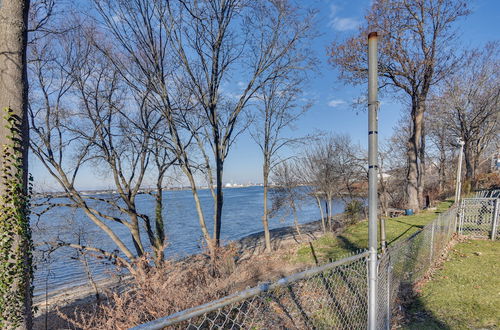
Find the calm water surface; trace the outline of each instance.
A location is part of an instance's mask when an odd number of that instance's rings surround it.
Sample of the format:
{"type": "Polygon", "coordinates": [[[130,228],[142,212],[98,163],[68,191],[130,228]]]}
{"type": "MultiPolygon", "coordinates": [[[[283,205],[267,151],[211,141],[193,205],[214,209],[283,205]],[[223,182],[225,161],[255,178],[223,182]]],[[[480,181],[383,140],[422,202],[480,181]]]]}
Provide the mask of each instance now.
{"type": "MultiPolygon", "coordinates": [[[[67,208],[57,208],[49,211],[39,218],[32,218],[34,244],[59,239],[66,241],[96,246],[111,252],[117,248],[110,239],[90,220],[81,211],[67,208]]],[[[164,191],[164,207],[165,229],[169,245],[166,249],[166,256],[177,258],[201,252],[202,236],[191,191],[164,191]]],[[[263,187],[246,187],[224,189],[224,202],[221,237],[223,241],[236,240],[248,235],[262,231],[263,187]]],[[[88,283],[82,262],[77,259],[76,250],[69,248],[61,248],[51,254],[49,259],[42,262],[40,252],[36,252],[37,267],[35,274],[35,296],[52,291],[88,283]]],[[[320,216],[316,202],[311,198],[300,203],[299,222],[304,223],[318,220],[320,216]]],[[[96,279],[106,277],[112,266],[101,260],[91,257],[87,257],[90,268],[96,279]]],[[[209,190],[200,190],[200,196],[208,227],[212,229],[213,201],[209,190]]],[[[150,195],[140,195],[137,199],[139,211],[154,217],[154,201],[150,195]]],[[[293,225],[293,218],[279,216],[270,220],[270,229],[293,225]]],[[[133,246],[127,230],[118,224],[110,224],[127,246],[133,246]]],[[[341,213],[344,208],[343,202],[335,201],[333,213],[341,213]]]]}

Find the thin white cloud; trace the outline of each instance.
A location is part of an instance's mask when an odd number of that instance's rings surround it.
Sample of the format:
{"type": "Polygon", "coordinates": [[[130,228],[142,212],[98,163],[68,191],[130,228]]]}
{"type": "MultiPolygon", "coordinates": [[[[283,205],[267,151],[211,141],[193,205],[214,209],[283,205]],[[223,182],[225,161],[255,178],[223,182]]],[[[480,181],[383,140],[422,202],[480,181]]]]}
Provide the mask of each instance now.
{"type": "Polygon", "coordinates": [[[346,104],[346,101],[339,99],[335,99],[333,100],[332,100],[328,102],[328,106],[335,108],[336,107],[346,104]]]}
{"type": "Polygon", "coordinates": [[[348,18],[338,18],[338,17],[333,19],[330,23],[331,27],[338,31],[342,31],[355,30],[359,26],[360,22],[358,19],[352,18],[346,17],[348,18]]]}
{"type": "Polygon", "coordinates": [[[345,31],[352,30],[356,29],[359,25],[360,23],[359,19],[351,17],[340,17],[337,15],[340,10],[339,6],[334,5],[330,5],[330,19],[329,26],[338,31],[345,31]]]}

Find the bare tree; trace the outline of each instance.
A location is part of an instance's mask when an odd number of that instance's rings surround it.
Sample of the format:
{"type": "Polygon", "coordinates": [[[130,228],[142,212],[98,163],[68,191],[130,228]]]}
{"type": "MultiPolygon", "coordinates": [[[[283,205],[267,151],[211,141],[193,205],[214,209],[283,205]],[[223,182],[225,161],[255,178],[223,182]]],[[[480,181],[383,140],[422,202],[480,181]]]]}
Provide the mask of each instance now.
{"type": "Polygon", "coordinates": [[[314,188],[313,194],[317,200],[322,216],[323,214],[321,199],[326,202],[327,223],[330,230],[332,229],[333,213],[332,215],[334,198],[338,198],[342,199],[346,202],[351,201],[359,191],[354,187],[366,180],[366,176],[365,161],[360,148],[352,143],[348,135],[335,135],[321,140],[309,147],[305,154],[301,163],[301,174],[304,181],[314,188]]]}
{"type": "Polygon", "coordinates": [[[302,239],[297,212],[299,211],[300,203],[306,196],[305,192],[300,185],[300,179],[297,173],[297,165],[291,160],[287,160],[277,165],[273,172],[273,178],[274,186],[271,190],[272,207],[269,214],[272,218],[280,214],[281,214],[284,219],[292,213],[295,228],[299,239],[302,239]]]}
{"type": "Polygon", "coordinates": [[[434,114],[430,120],[440,123],[453,140],[459,138],[464,142],[464,151],[466,172],[466,179],[474,189],[477,168],[481,157],[491,141],[499,135],[500,115],[500,74],[499,43],[489,43],[482,49],[477,49],[470,52],[461,65],[461,69],[447,79],[437,100],[440,111],[434,114]]]}
{"type": "Polygon", "coordinates": [[[379,192],[381,207],[384,214],[388,215],[389,208],[404,208],[406,198],[404,191],[400,188],[406,185],[408,166],[406,154],[406,142],[408,139],[408,128],[403,125],[408,121],[403,121],[396,129],[392,137],[380,145],[379,154],[379,179],[380,187],[379,192]]]}
{"type": "Polygon", "coordinates": [[[335,151],[334,163],[339,174],[340,180],[338,187],[338,195],[346,204],[355,198],[366,192],[363,189],[363,183],[366,183],[367,175],[367,166],[366,151],[358,145],[353,143],[349,135],[333,136],[335,151]]]}
{"type": "Polygon", "coordinates": [[[274,80],[269,84],[262,88],[257,98],[259,102],[257,106],[258,111],[250,133],[254,141],[258,144],[263,156],[262,175],[263,173],[263,204],[264,212],[262,219],[264,230],[266,251],[271,252],[271,239],[269,230],[268,209],[268,204],[269,176],[276,166],[288,158],[279,157],[284,148],[297,145],[305,141],[306,137],[290,137],[284,136],[284,131],[290,128],[293,124],[303,113],[309,109],[310,104],[299,106],[297,100],[301,92],[302,83],[302,79],[295,79],[292,81],[286,81],[274,80]]]}
{"type": "Polygon", "coordinates": [[[134,0],[130,1],[114,0],[94,0],[95,7],[99,14],[98,21],[107,29],[113,48],[113,53],[109,48],[101,47],[98,41],[95,45],[108,59],[118,71],[123,79],[131,89],[139,92],[148,91],[148,103],[164,118],[164,122],[169,138],[168,144],[173,150],[177,160],[191,187],[201,230],[208,247],[213,251],[212,239],[207,226],[199,195],[196,174],[200,169],[197,159],[198,153],[193,151],[188,147],[193,139],[192,131],[196,131],[199,127],[191,121],[197,110],[196,102],[188,90],[184,87],[183,74],[178,61],[173,54],[170,34],[173,27],[174,17],[170,15],[171,6],[183,6],[183,2],[170,3],[165,1],[158,1],[134,0]]]}
{"type": "Polygon", "coordinates": [[[240,114],[257,92],[267,84],[285,77],[298,68],[307,65],[308,56],[304,55],[302,43],[310,36],[311,23],[310,18],[298,15],[298,9],[293,7],[288,1],[248,2],[237,0],[225,1],[213,0],[201,2],[186,2],[184,8],[191,15],[176,20],[174,24],[179,27],[172,30],[172,43],[187,77],[186,86],[193,94],[209,127],[203,131],[211,154],[210,161],[206,163],[209,175],[213,175],[210,166],[214,165],[213,172],[215,185],[214,204],[214,244],[218,247],[220,238],[223,202],[223,194],[222,187],[224,164],[233,142],[238,133],[237,126],[240,114]],[[242,92],[233,100],[224,98],[221,86],[237,70],[246,72],[242,75],[242,92]],[[236,20],[240,19],[244,24],[239,26],[236,20]]]}
{"type": "Polygon", "coordinates": [[[439,194],[443,194],[447,189],[447,181],[449,177],[453,172],[449,164],[454,164],[453,160],[456,154],[456,149],[454,138],[450,133],[448,127],[448,123],[440,119],[443,110],[441,106],[433,100],[430,101],[429,106],[428,116],[426,116],[426,125],[430,144],[427,153],[429,155],[430,161],[437,170],[438,184],[437,188],[439,194]]]}
{"type": "Polygon", "coordinates": [[[326,231],[326,222],[330,231],[332,228],[332,204],[334,196],[337,192],[336,185],[339,180],[338,173],[335,173],[334,167],[332,163],[332,159],[334,156],[334,148],[332,138],[328,138],[322,140],[305,153],[301,166],[303,168],[301,172],[305,181],[314,188],[313,194],[317,201],[322,218],[322,226],[324,231],[326,231]],[[326,204],[326,217],[323,221],[323,214],[322,201],[324,200],[326,204]]]}
{"type": "Polygon", "coordinates": [[[331,63],[340,69],[342,79],[350,83],[359,84],[365,82],[367,73],[366,33],[375,30],[381,35],[379,49],[379,71],[382,87],[388,87],[393,91],[400,92],[408,97],[410,107],[411,135],[407,142],[408,169],[406,190],[408,201],[407,207],[418,210],[422,204],[425,166],[425,142],[424,119],[427,97],[432,86],[443,80],[455,66],[456,59],[450,47],[456,36],[451,26],[457,19],[468,14],[467,2],[462,0],[379,0],[374,2],[366,18],[366,23],[361,27],[358,35],[343,42],[334,42],[331,47],[331,63]]]}
{"type": "MultiPolygon", "coordinates": [[[[29,108],[34,137],[31,146],[33,152],[66,193],[67,201],[53,201],[49,199],[40,205],[47,210],[54,207],[78,208],[108,236],[125,256],[131,261],[147,252],[140,232],[143,225],[150,245],[154,251],[156,263],[162,263],[165,240],[162,214],[157,210],[154,225],[151,216],[139,211],[136,202],[137,197],[142,191],[146,174],[152,170],[151,162],[153,158],[158,175],[156,183],[157,192],[160,196],[165,171],[175,162],[175,157],[165,148],[158,150],[164,118],[150,108],[147,91],[132,93],[120,79],[120,75],[104,56],[93,47],[88,38],[97,32],[91,29],[87,31],[75,29],[56,38],[46,38],[32,47],[31,75],[35,86],[29,108]],[[81,169],[90,164],[109,171],[117,194],[96,196],[82,194],[75,185],[81,176],[81,169]],[[130,233],[135,253],[112,228],[112,223],[124,226],[130,233]]],[[[95,247],[81,246],[68,241],[67,245],[78,249],[96,251],[95,247]]],[[[118,258],[117,253],[96,249],[109,257],[118,258]]],[[[157,209],[162,205],[156,198],[157,209]]]]}
{"type": "Polygon", "coordinates": [[[132,86],[143,86],[152,92],[151,96],[160,112],[165,116],[170,136],[182,169],[188,180],[194,197],[203,236],[212,251],[219,245],[221,229],[223,198],[222,187],[224,164],[232,144],[245,125],[239,126],[241,114],[259,89],[272,80],[284,76],[290,71],[302,66],[305,52],[301,52],[303,42],[309,35],[310,19],[301,14],[286,1],[250,2],[237,0],[225,1],[216,0],[204,1],[150,1],[94,0],[103,23],[114,37],[116,48],[132,61],[132,66],[124,65],[119,57],[110,58],[123,74],[129,77],[132,86]],[[198,193],[198,184],[194,175],[201,170],[205,174],[214,198],[214,225],[213,236],[209,233],[198,193]],[[241,78],[243,87],[239,95],[232,97],[223,91],[222,84],[231,83],[235,74],[241,78]],[[200,150],[194,151],[185,147],[191,138],[195,139],[200,150]]]}

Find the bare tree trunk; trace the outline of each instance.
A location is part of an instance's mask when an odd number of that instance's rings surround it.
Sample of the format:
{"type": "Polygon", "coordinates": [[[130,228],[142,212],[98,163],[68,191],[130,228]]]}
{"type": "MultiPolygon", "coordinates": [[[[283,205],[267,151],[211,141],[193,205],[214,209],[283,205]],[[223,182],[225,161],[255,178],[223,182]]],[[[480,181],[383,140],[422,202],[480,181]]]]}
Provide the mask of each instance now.
{"type": "Polygon", "coordinates": [[[29,224],[28,206],[26,202],[21,202],[21,207],[15,200],[25,201],[28,193],[28,158],[29,132],[27,114],[27,88],[28,90],[26,63],[27,27],[29,4],[29,0],[2,0],[0,4],[0,109],[10,108],[9,120],[5,118],[6,114],[2,112],[0,127],[0,146],[4,152],[9,152],[17,158],[13,161],[7,154],[2,155],[2,180],[0,184],[0,205],[2,212],[2,232],[0,278],[3,287],[0,291],[0,310],[1,316],[0,327],[5,328],[32,329],[32,297],[31,282],[32,278],[31,239],[29,224]],[[5,177],[6,171],[13,175],[14,179],[5,177]],[[17,187],[13,196],[13,189],[13,184],[17,187]],[[9,129],[8,124],[14,126],[9,129]]]}
{"type": "Polygon", "coordinates": [[[446,156],[445,149],[441,147],[440,153],[439,168],[438,173],[439,171],[439,193],[443,193],[445,188],[446,176],[446,156]]]}
{"type": "Polygon", "coordinates": [[[137,254],[138,257],[141,257],[145,252],[140,235],[140,233],[138,219],[137,215],[134,215],[135,211],[130,215],[131,221],[129,229],[131,234],[131,235],[134,247],[135,247],[137,254]]]}
{"type": "MultiPolygon", "coordinates": [[[[466,172],[465,173],[465,182],[466,182],[471,185],[471,189],[473,184],[475,173],[475,163],[473,158],[474,158],[472,149],[469,142],[468,144],[466,140],[466,142],[464,146],[464,156],[466,172]]],[[[468,191],[464,191],[465,194],[468,191]]]]}
{"type": "Polygon", "coordinates": [[[417,159],[414,142],[411,138],[408,142],[408,151],[407,149],[408,162],[407,185],[406,189],[407,195],[407,208],[417,210],[419,209],[418,196],[418,180],[417,159]]]}
{"type": "Polygon", "coordinates": [[[87,278],[94,291],[96,302],[99,303],[100,301],[100,296],[98,287],[95,281],[86,256],[84,252],[80,251],[77,250],[79,255],[79,259],[82,263],[84,267],[87,278]]]}
{"type": "Polygon", "coordinates": [[[294,202],[293,201],[291,206],[292,210],[294,219],[294,223],[296,231],[299,237],[300,242],[301,241],[303,240],[302,235],[299,224],[298,219],[296,207],[294,202]]]}
{"type": "Polygon", "coordinates": [[[204,215],[201,204],[201,200],[200,200],[195,180],[193,175],[189,167],[184,165],[183,170],[187,177],[190,183],[193,197],[195,202],[195,206],[197,211],[200,227],[204,238],[212,255],[216,254],[215,253],[215,247],[212,239],[209,234],[204,215]]]}
{"type": "Polygon", "coordinates": [[[321,217],[321,221],[323,233],[326,233],[326,226],[325,219],[323,211],[321,204],[321,201],[319,197],[317,196],[315,196],[317,201],[320,212],[321,217]]]}
{"type": "Polygon", "coordinates": [[[268,214],[268,208],[267,204],[268,200],[268,191],[269,169],[269,165],[266,159],[263,166],[263,185],[264,193],[263,199],[264,211],[262,219],[263,223],[265,242],[266,252],[272,252],[270,233],[269,229],[268,214]]]}
{"type": "Polygon", "coordinates": [[[474,190],[477,188],[477,183],[476,174],[479,170],[480,153],[476,152],[473,157],[473,162],[472,160],[473,166],[472,176],[471,183],[471,189],[474,190]]]}
{"type": "Polygon", "coordinates": [[[412,121],[413,127],[411,135],[407,145],[408,168],[407,179],[407,208],[417,211],[420,209],[419,196],[419,190],[421,183],[418,182],[422,180],[420,171],[419,156],[421,149],[421,141],[423,125],[423,120],[424,114],[423,109],[419,106],[417,101],[413,101],[412,108],[412,121]]]}
{"type": "Polygon", "coordinates": [[[157,261],[157,264],[163,262],[164,258],[164,251],[163,251],[165,239],[164,225],[163,216],[163,190],[160,182],[157,185],[157,191],[155,197],[155,218],[156,240],[154,248],[155,252],[155,257],[157,261]]]}
{"type": "Polygon", "coordinates": [[[333,229],[333,221],[332,208],[332,204],[333,200],[330,196],[328,199],[328,219],[329,229],[332,233],[333,229]]]}
{"type": "MultiPolygon", "coordinates": [[[[216,205],[214,223],[214,238],[213,236],[215,247],[220,247],[221,223],[222,218],[223,198],[222,184],[223,170],[223,162],[220,157],[220,153],[218,151],[216,158],[216,205]]],[[[219,150],[218,146],[216,150],[219,150]]]]}
{"type": "MultiPolygon", "coordinates": [[[[419,207],[425,205],[424,201],[425,175],[426,171],[425,162],[425,121],[422,119],[421,126],[422,124],[420,140],[420,145],[418,149],[419,157],[418,185],[418,189],[419,207]]],[[[422,115],[424,112],[422,110],[422,115]]]]}
{"type": "Polygon", "coordinates": [[[380,200],[380,204],[382,209],[382,214],[387,217],[388,215],[388,201],[387,190],[385,182],[385,180],[383,177],[383,173],[381,173],[380,176],[380,192],[379,196],[380,200]]]}
{"type": "Polygon", "coordinates": [[[406,188],[407,208],[419,210],[421,205],[418,198],[423,199],[424,171],[425,173],[423,120],[427,96],[431,87],[436,85],[451,73],[457,64],[457,58],[452,50],[456,35],[451,27],[460,18],[469,14],[468,1],[462,0],[416,1],[384,0],[386,1],[374,1],[359,34],[341,42],[334,42],[331,47],[331,60],[340,70],[340,76],[345,82],[358,83],[366,80],[365,31],[375,29],[384,35],[380,52],[380,77],[384,86],[390,86],[405,92],[411,100],[411,115],[412,131],[407,146],[408,167],[406,188]]]}

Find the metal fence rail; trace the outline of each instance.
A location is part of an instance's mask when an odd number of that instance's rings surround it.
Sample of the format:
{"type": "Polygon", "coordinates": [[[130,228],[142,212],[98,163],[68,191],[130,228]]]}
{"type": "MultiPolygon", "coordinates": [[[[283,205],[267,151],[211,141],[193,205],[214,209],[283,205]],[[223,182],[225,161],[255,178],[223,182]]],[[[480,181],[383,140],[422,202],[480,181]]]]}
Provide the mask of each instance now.
{"type": "Polygon", "coordinates": [[[266,283],[206,304],[196,307],[138,326],[132,329],[161,329],[166,327],[188,329],[253,329],[289,328],[301,329],[308,328],[339,328],[360,329],[366,327],[367,303],[367,262],[368,251],[359,254],[290,276],[273,283],[266,283]]]}
{"type": "Polygon", "coordinates": [[[500,189],[490,189],[486,190],[481,190],[475,191],[475,198],[500,198],[500,189]]]}
{"type": "MultiPolygon", "coordinates": [[[[367,329],[368,298],[368,252],[363,252],[356,255],[299,273],[290,276],[273,283],[266,283],[206,304],[199,306],[138,326],[132,329],[160,329],[164,328],[185,329],[266,329],[275,328],[298,329],[316,328],[323,329],[367,329]]],[[[471,235],[477,237],[494,237],[499,229],[493,225],[498,222],[499,206],[499,199],[483,198],[479,199],[464,199],[460,207],[454,207],[439,215],[436,219],[408,238],[397,242],[388,247],[386,253],[380,255],[377,266],[377,329],[390,329],[392,316],[399,307],[402,298],[414,284],[422,278],[432,265],[441,255],[455,232],[471,235]]]]}

